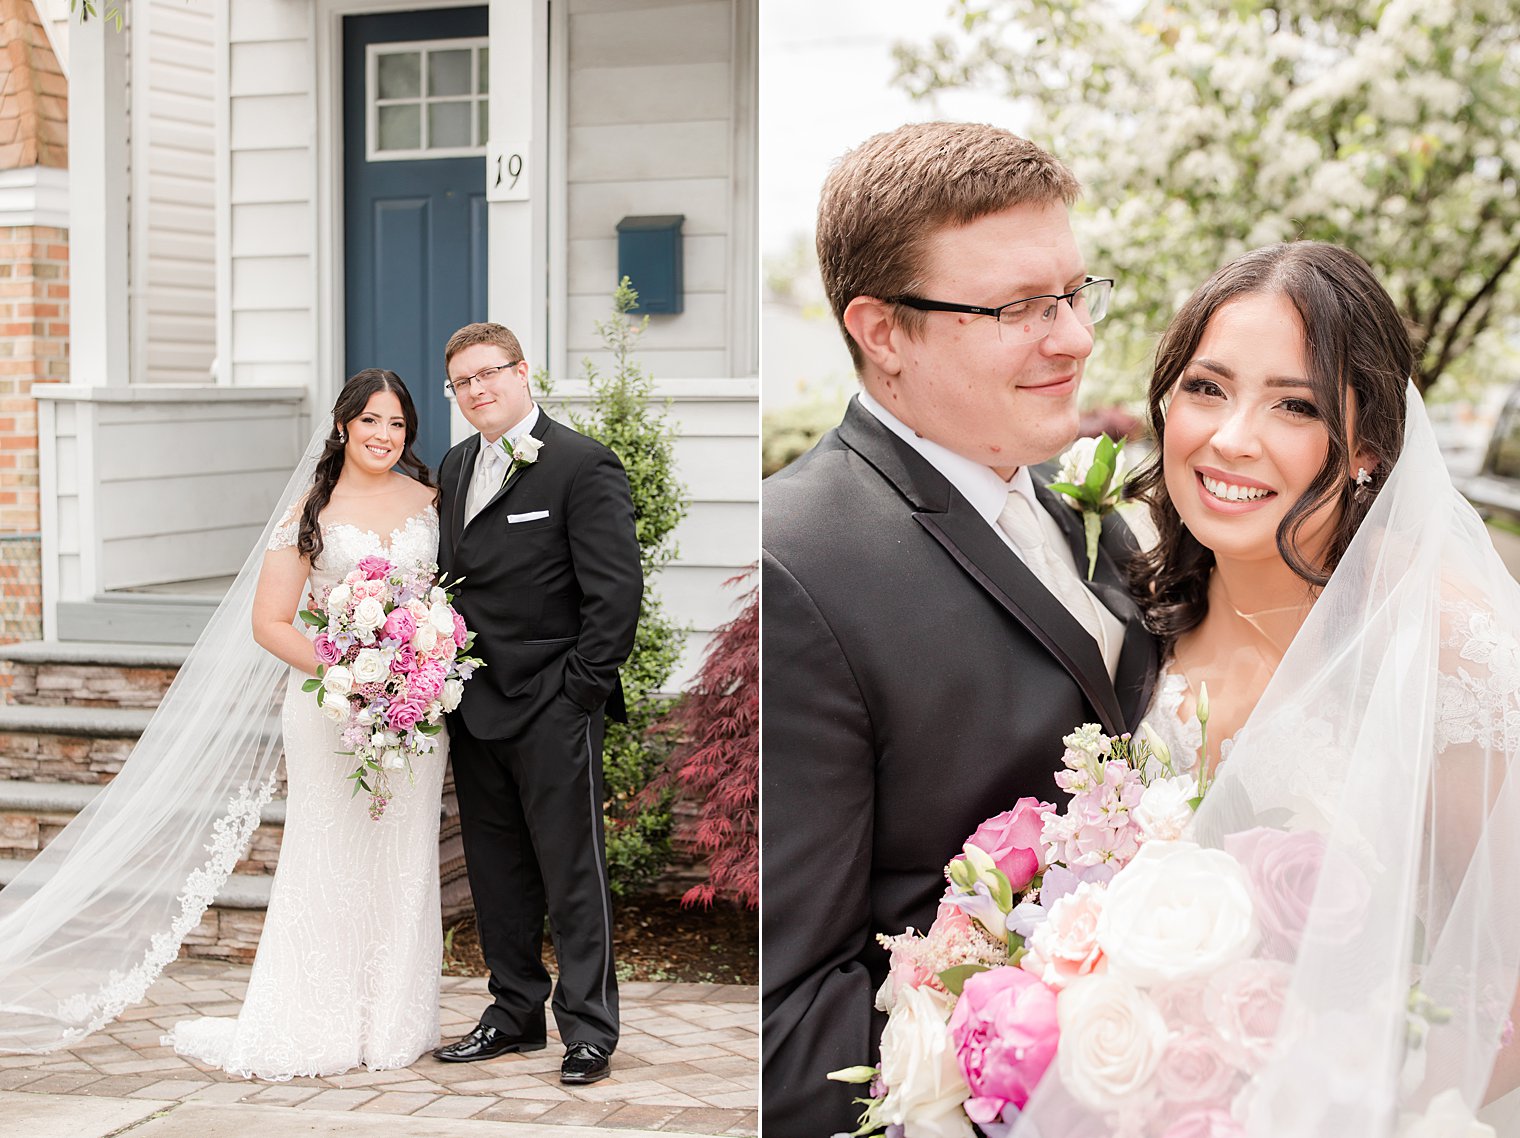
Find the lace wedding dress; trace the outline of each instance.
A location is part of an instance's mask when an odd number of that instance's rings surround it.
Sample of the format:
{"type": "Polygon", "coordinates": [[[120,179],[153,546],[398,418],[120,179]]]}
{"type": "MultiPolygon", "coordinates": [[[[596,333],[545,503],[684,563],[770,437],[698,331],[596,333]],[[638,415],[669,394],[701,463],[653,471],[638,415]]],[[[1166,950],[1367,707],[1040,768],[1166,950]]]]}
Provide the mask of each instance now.
{"type": "MultiPolygon", "coordinates": [[[[438,862],[440,804],[447,745],[445,734],[434,757],[414,765],[415,782],[392,776],[393,797],[379,821],[370,820],[367,796],[351,794],[352,757],[341,754],[337,727],[323,717],[312,694],[300,691],[305,675],[291,669],[281,717],[289,793],[281,850],[258,950],[240,1015],[181,1021],[165,1039],[179,1053],[240,1076],[282,1081],[298,1076],[333,1075],[362,1065],[374,1070],[405,1067],[439,1042],[438,997],[442,948],[438,862]]],[[[365,555],[382,554],[400,566],[436,562],[439,518],[430,506],[386,538],[345,523],[323,526],[325,546],[309,582],[317,595],[343,578],[365,555]]],[[[295,545],[297,526],[293,518],[275,530],[267,548],[295,545]]]]}

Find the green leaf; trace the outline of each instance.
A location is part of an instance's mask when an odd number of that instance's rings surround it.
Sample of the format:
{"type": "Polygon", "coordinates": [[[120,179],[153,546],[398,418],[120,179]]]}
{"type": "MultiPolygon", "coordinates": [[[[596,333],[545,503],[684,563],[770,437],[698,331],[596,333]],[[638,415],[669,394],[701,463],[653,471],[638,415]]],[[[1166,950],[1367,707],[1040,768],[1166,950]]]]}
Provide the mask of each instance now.
{"type": "Polygon", "coordinates": [[[325,628],[327,624],[326,617],[308,610],[301,610],[298,614],[301,620],[307,624],[320,628],[325,628]]]}
{"type": "Polygon", "coordinates": [[[1066,482],[1057,481],[1048,484],[1047,488],[1054,492],[1082,500],[1086,494],[1085,488],[1066,482]]]}
{"type": "Polygon", "coordinates": [[[320,679],[314,678],[310,678],[303,682],[301,690],[304,692],[311,692],[319,689],[322,685],[320,679]]]}
{"type": "Polygon", "coordinates": [[[1114,469],[1111,461],[1107,462],[1095,458],[1085,478],[1084,486],[1095,500],[1100,500],[1103,495],[1114,469]]]}
{"type": "Polygon", "coordinates": [[[967,964],[955,966],[938,973],[938,978],[948,991],[957,996],[961,995],[966,981],[975,974],[989,970],[985,965],[967,964]]]}
{"type": "Polygon", "coordinates": [[[414,729],[419,733],[431,736],[439,733],[442,729],[442,725],[436,725],[423,723],[419,722],[414,729]]]}

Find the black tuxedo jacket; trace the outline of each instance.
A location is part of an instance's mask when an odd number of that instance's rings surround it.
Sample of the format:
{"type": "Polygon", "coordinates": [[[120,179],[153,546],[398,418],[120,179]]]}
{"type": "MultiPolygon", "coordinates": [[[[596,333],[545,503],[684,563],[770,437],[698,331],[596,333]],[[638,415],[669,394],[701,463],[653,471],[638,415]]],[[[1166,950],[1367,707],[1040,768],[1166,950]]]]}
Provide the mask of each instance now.
{"type": "MultiPolygon", "coordinates": [[[[811,1138],[854,1129],[859,1110],[849,1102],[861,1088],[824,1081],[827,1071],[875,1061],[883,1018],[871,1007],[888,962],[874,935],[929,927],[944,888],[943,867],[982,820],[1028,795],[1055,803],[1063,736],[1083,722],[1099,722],[1109,734],[1135,728],[1147,705],[1156,670],[1156,649],[1123,585],[1118,562],[1133,549],[1133,537],[1116,517],[1106,518],[1093,590],[1127,627],[1115,681],[1111,681],[1096,644],[960,493],[926,461],[852,399],[843,421],[805,457],[766,481],[763,494],[762,684],[762,791],[763,1129],[768,1138],[811,1138]]],[[[1086,567],[1080,516],[1045,490],[1036,472],[1037,496],[1069,535],[1079,567],[1086,567]]]]}
{"type": "Polygon", "coordinates": [[[464,523],[465,501],[480,443],[478,434],[451,448],[440,467],[440,569],[447,578],[464,577],[453,602],[476,637],[474,651],[487,665],[470,680],[457,713],[476,739],[515,737],[548,701],[561,693],[589,713],[605,705],[613,718],[624,714],[619,668],[632,649],[642,598],[642,572],[629,487],[621,462],[606,446],[550,419],[541,409],[531,433],[543,443],[536,462],[520,466],[467,527],[464,523]]]}

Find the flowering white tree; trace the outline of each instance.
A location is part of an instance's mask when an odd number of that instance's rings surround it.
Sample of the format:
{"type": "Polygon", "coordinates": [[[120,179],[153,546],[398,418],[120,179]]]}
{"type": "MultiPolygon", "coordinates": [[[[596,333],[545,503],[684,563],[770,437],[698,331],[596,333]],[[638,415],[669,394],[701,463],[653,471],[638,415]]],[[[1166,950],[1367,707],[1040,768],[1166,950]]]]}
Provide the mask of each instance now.
{"type": "Polygon", "coordinates": [[[1103,341],[1124,347],[1123,364],[1134,369],[1180,301],[1216,268],[1250,247],[1300,237],[1345,244],[1369,260],[1403,311],[1422,354],[1416,382],[1427,388],[1517,311],[1520,241],[1520,8],[1510,0],[1232,0],[953,0],[960,31],[925,45],[898,47],[899,82],[916,95],[959,85],[996,83],[1034,109],[1030,135],[1070,164],[1086,188],[1081,235],[1090,266],[1121,282],[1103,341]]]}

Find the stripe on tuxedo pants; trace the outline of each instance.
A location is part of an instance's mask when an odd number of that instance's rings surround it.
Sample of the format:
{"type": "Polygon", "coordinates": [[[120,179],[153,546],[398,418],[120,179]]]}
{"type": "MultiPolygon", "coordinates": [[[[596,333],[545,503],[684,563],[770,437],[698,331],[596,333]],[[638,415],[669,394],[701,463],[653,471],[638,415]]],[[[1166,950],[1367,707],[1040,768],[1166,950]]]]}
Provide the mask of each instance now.
{"type": "MultiPolygon", "coordinates": [[[[604,953],[601,986],[601,1001],[604,1013],[610,1024],[613,1018],[607,1000],[607,976],[611,969],[612,938],[613,934],[610,906],[610,892],[606,874],[604,846],[594,841],[594,846],[598,846],[596,862],[601,891],[600,897],[604,916],[604,953]]],[[[602,824],[601,804],[597,797],[594,775],[595,759],[590,730],[592,717],[588,715],[585,730],[585,740],[588,768],[588,783],[593,831],[593,837],[600,832],[602,824]]]]}

